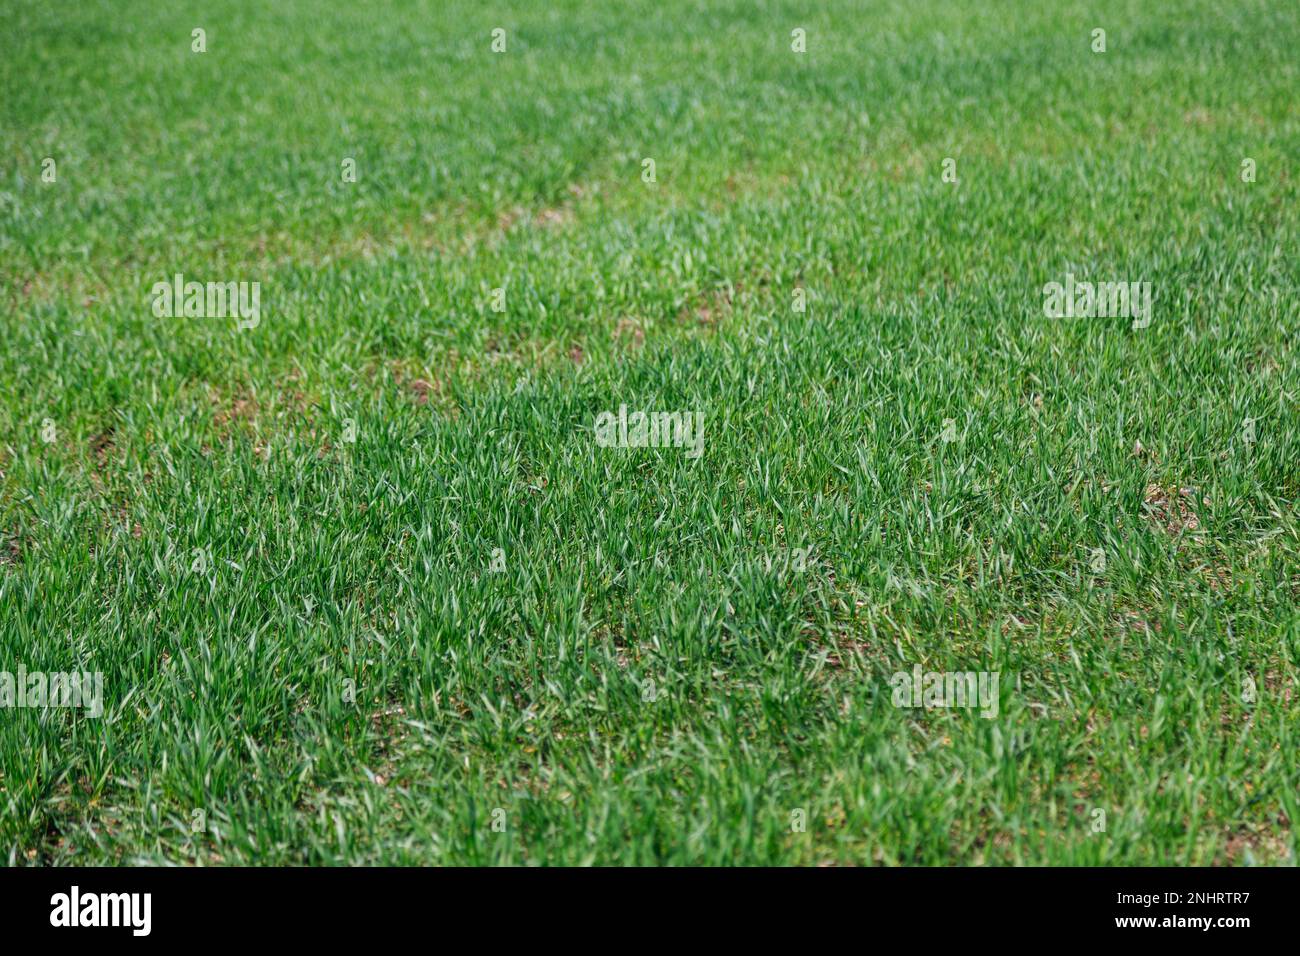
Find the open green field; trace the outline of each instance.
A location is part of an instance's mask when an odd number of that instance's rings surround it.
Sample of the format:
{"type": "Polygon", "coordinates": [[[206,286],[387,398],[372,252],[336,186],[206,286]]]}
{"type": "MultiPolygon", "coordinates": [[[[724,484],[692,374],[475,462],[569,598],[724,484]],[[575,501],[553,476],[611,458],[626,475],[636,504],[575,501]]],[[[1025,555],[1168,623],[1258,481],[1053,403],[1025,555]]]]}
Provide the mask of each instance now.
{"type": "Polygon", "coordinates": [[[1300,803],[1300,415],[1300,5],[1279,0],[685,2],[216,0],[202,6],[154,0],[0,1],[0,859],[13,864],[1294,864],[1300,803]],[[1088,280],[1150,283],[1150,320],[1046,316],[1045,284],[1088,280]],[[696,415],[698,447],[605,447],[596,424],[621,407],[696,415]],[[158,314],[154,284],[259,282],[259,316],[158,314]],[[993,706],[897,706],[894,674],[980,672],[998,677],[993,706]],[[3,674],[101,673],[103,709],[5,704],[3,674]]]}

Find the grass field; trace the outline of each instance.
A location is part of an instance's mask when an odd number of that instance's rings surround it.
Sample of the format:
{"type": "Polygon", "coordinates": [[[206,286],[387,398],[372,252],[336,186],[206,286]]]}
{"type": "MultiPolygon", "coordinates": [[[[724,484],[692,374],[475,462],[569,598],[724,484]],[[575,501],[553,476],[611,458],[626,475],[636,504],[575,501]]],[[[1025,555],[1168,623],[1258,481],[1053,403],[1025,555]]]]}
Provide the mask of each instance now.
{"type": "Polygon", "coordinates": [[[1293,864],[1300,799],[1300,367],[1294,346],[1300,302],[1300,7],[1286,2],[714,2],[216,1],[202,6],[134,0],[0,6],[0,672],[101,673],[103,709],[10,704],[0,711],[0,857],[12,864],[1293,864]],[[1045,316],[1044,285],[1075,279],[1151,283],[1150,320],[1045,316]],[[698,414],[696,449],[604,447],[596,425],[621,408],[698,414]],[[155,283],[258,282],[258,319],[156,314],[155,283]],[[996,674],[993,707],[898,706],[894,674],[996,674]]]}

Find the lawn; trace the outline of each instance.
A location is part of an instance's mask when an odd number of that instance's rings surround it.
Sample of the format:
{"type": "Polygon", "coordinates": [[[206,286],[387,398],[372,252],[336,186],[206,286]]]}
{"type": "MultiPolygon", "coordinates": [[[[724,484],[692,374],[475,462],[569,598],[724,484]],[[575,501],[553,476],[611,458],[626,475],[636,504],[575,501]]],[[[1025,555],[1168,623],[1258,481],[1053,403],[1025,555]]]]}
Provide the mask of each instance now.
{"type": "Polygon", "coordinates": [[[1293,864],[1300,799],[1300,365],[1294,345],[1300,308],[1300,6],[1279,0],[685,2],[216,0],[202,6],[154,0],[0,1],[0,857],[12,864],[1293,864]],[[1050,315],[1045,287],[1069,281],[1149,289],[1150,309],[1050,315]],[[98,674],[100,707],[34,702],[31,675],[98,674]],[[978,707],[928,694],[934,674],[984,677],[978,707]],[[218,300],[188,294],[190,281],[259,296],[218,300]]]}

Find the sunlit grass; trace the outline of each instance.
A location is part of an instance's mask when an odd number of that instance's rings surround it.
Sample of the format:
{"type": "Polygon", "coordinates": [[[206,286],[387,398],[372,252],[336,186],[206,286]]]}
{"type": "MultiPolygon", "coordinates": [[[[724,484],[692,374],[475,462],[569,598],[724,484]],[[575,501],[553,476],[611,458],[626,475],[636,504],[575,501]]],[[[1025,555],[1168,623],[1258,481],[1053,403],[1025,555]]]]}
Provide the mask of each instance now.
{"type": "Polygon", "coordinates": [[[220,2],[198,21],[184,5],[129,2],[44,6],[0,2],[0,671],[102,671],[106,714],[0,709],[0,851],[13,863],[1279,863],[1295,859],[1300,450],[1296,353],[1300,17],[1283,3],[919,3],[560,4],[220,2]],[[1042,287],[1066,274],[1152,283],[1154,321],[1044,318],[1042,287]],[[893,707],[889,676],[915,666],[1001,674],[999,715],[893,707]],[[198,281],[259,281],[262,321],[154,317],[149,289],[178,272],[198,281]],[[702,412],[705,450],[599,448],[593,423],[618,407],[702,412]],[[807,29],[808,53],[790,51],[792,28],[807,29]],[[207,29],[207,53],[191,53],[193,28],[207,29]]]}

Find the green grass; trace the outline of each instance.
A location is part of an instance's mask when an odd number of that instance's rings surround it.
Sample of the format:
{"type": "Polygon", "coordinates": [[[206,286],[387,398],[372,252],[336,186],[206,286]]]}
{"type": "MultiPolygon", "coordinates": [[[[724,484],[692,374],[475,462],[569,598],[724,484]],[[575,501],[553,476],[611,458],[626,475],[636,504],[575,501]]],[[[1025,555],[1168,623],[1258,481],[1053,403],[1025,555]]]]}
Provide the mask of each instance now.
{"type": "Polygon", "coordinates": [[[13,863],[1193,864],[1295,862],[1299,782],[1300,370],[1294,348],[1300,281],[1300,11],[1288,2],[751,2],[508,3],[288,0],[190,5],[126,0],[49,5],[0,0],[0,671],[102,671],[105,715],[36,708],[0,709],[0,858],[13,863]],[[155,318],[149,288],[180,271],[189,279],[261,282],[261,325],[241,332],[230,318],[155,318]],[[1152,283],[1153,323],[1044,317],[1042,287],[1065,276],[1152,283]],[[920,663],[926,670],[999,672],[999,714],[893,707],[889,677],[920,663]],[[618,406],[703,412],[705,450],[599,448],[593,422],[618,406]],[[807,29],[808,53],[790,51],[793,28],[807,29]],[[193,28],[207,29],[207,53],[190,52],[193,28]],[[490,51],[492,28],[507,29],[506,53],[490,51]]]}

